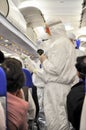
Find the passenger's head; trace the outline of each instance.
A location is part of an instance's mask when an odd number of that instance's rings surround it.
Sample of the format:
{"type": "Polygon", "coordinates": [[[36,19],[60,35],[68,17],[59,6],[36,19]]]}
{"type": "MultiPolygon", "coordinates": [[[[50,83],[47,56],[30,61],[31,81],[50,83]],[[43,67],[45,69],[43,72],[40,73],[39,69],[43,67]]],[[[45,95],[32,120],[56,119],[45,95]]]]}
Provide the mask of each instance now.
{"type": "Polygon", "coordinates": [[[14,62],[17,62],[17,65],[22,68],[22,62],[19,60],[13,57],[6,57],[5,60],[5,62],[10,60],[14,62]]]}
{"type": "Polygon", "coordinates": [[[80,78],[84,79],[86,75],[86,56],[79,56],[81,57],[77,57],[77,62],[75,66],[76,66],[77,70],[78,71],[80,75],[79,74],[80,78]]]}
{"type": "Polygon", "coordinates": [[[3,63],[5,59],[4,53],[1,51],[0,52],[0,63],[3,63]]]}
{"type": "Polygon", "coordinates": [[[23,87],[25,81],[24,74],[22,70],[22,65],[20,61],[14,58],[6,58],[4,62],[3,62],[1,66],[4,70],[6,74],[7,82],[7,91],[11,93],[15,93],[15,92],[23,87]]]}

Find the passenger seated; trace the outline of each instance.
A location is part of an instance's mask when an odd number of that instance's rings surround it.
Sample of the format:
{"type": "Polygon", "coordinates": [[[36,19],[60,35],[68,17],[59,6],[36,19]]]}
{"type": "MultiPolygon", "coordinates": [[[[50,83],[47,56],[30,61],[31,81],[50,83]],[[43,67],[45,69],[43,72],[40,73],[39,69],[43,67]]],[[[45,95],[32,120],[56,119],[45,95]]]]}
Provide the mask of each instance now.
{"type": "Polygon", "coordinates": [[[82,107],[85,95],[85,88],[84,90],[85,86],[85,82],[86,68],[86,56],[80,56],[82,57],[78,57],[77,60],[76,66],[80,80],[81,81],[72,87],[70,92],[69,93],[67,97],[67,103],[68,117],[69,120],[72,124],[75,129],[75,130],[79,130],[80,125],[80,121],[82,109],[82,107]]]}
{"type": "Polygon", "coordinates": [[[20,61],[14,58],[6,58],[4,62],[1,64],[3,65],[1,65],[4,70],[6,74],[7,82],[7,118],[8,126],[8,130],[28,130],[27,117],[28,107],[28,103],[22,99],[20,98],[22,97],[20,89],[24,86],[25,79],[24,74],[22,70],[22,66],[20,61]]]}

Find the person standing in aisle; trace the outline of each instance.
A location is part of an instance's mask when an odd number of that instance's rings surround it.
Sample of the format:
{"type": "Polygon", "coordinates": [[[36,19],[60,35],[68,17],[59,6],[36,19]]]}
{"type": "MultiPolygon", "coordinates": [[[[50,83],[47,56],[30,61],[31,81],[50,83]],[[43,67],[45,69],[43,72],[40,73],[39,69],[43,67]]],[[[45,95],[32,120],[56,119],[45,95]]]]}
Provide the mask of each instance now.
{"type": "MultiPolygon", "coordinates": [[[[47,125],[47,129],[50,130],[69,130],[70,128],[69,123],[67,117],[66,102],[67,94],[68,94],[70,90],[72,85],[78,82],[79,78],[78,80],[77,72],[75,66],[75,49],[71,43],[71,42],[67,37],[65,29],[62,23],[59,23],[54,27],[56,31],[56,38],[52,44],[52,45],[45,54],[42,54],[39,58],[43,68],[43,75],[46,75],[44,76],[43,76],[37,72],[35,73],[42,78],[45,83],[44,94],[44,109],[47,125]]],[[[52,36],[52,32],[51,30],[51,34],[52,36]]]]}
{"type": "Polygon", "coordinates": [[[33,66],[28,66],[30,71],[31,71],[37,75],[41,80],[44,84],[44,102],[43,100],[44,108],[45,118],[47,126],[47,130],[70,130],[70,125],[68,119],[66,105],[67,96],[72,86],[78,82],[79,80],[75,66],[76,57],[75,50],[74,46],[68,38],[67,34],[66,33],[65,28],[62,22],[60,20],[53,28],[49,28],[51,29],[51,36],[53,37],[52,44],[50,42],[50,45],[46,52],[45,52],[41,55],[39,55],[39,59],[41,63],[42,67],[42,71],[41,71],[37,68],[33,66]]]}

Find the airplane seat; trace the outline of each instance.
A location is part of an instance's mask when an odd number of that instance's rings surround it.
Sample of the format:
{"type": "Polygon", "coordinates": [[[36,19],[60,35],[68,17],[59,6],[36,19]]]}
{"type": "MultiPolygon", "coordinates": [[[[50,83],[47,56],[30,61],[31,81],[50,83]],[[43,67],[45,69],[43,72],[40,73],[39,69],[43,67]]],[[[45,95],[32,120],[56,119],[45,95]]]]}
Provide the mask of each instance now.
{"type": "Polygon", "coordinates": [[[31,74],[29,70],[25,68],[22,69],[25,75],[26,80],[25,81],[25,85],[23,86],[26,86],[30,88],[32,88],[33,84],[32,82],[32,78],[31,74]]]}
{"type": "MultiPolygon", "coordinates": [[[[24,99],[27,101],[28,101],[29,94],[27,93],[30,91],[32,93],[32,86],[33,86],[31,73],[30,72],[28,69],[24,68],[21,69],[23,70],[25,77],[25,83],[23,88],[22,89],[24,94],[22,95],[24,95],[24,99]]],[[[31,94],[31,95],[32,95],[32,94],[31,94]]]]}
{"type": "Polygon", "coordinates": [[[6,91],[7,89],[6,90],[7,86],[6,88],[7,84],[6,77],[4,70],[0,67],[0,96],[6,96],[6,91]]]}
{"type": "Polygon", "coordinates": [[[4,119],[6,122],[7,125],[6,116],[6,89],[7,91],[6,87],[7,89],[7,84],[6,77],[5,73],[2,67],[0,67],[0,102],[2,105],[4,112],[3,110],[4,114],[3,112],[5,118],[4,119]]]}

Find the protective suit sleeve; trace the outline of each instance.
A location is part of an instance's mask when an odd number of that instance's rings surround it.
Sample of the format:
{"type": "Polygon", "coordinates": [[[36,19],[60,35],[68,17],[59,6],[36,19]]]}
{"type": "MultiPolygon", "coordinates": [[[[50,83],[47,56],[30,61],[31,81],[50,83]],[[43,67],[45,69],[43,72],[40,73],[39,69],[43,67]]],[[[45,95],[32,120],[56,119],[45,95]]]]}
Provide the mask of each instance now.
{"type": "Polygon", "coordinates": [[[53,47],[49,56],[48,59],[46,59],[43,63],[43,67],[46,72],[51,74],[54,75],[60,75],[60,74],[63,70],[66,64],[68,57],[66,45],[65,47],[63,43],[59,43],[61,44],[56,45],[53,47]]]}
{"type": "Polygon", "coordinates": [[[30,72],[33,72],[34,76],[35,74],[38,80],[40,78],[41,81],[42,79],[44,83],[45,81],[44,77],[44,73],[43,69],[40,69],[39,67],[40,61],[37,63],[36,63],[29,58],[28,57],[28,62],[27,67],[30,72]]]}
{"type": "Polygon", "coordinates": [[[30,72],[34,72],[38,69],[38,65],[31,59],[29,58],[31,57],[28,57],[27,64],[26,65],[28,69],[30,72]]]}
{"type": "Polygon", "coordinates": [[[29,106],[29,119],[31,120],[35,119],[36,111],[36,107],[33,99],[31,93],[29,89],[28,88],[28,92],[29,98],[28,96],[29,106]]]}
{"type": "Polygon", "coordinates": [[[36,71],[36,75],[38,76],[38,79],[39,77],[41,81],[45,83],[46,83],[46,79],[45,75],[44,70],[37,69],[39,70],[36,71]]]}

